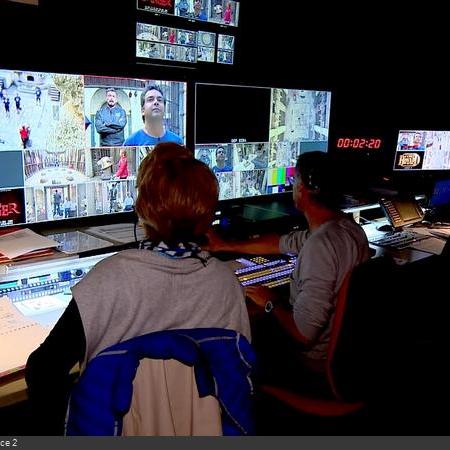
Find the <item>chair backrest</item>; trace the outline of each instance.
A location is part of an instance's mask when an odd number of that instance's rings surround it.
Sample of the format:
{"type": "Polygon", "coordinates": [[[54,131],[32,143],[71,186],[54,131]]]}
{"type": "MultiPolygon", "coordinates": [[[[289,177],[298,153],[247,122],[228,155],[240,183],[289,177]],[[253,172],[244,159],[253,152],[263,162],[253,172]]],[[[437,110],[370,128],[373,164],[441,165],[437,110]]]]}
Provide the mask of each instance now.
{"type": "Polygon", "coordinates": [[[331,329],[329,342],[327,350],[326,373],[329,385],[334,395],[337,399],[342,400],[342,397],[337,386],[334,374],[334,357],[340,341],[339,337],[341,333],[344,320],[344,316],[347,308],[347,302],[349,286],[352,273],[350,272],[345,276],[337,295],[333,320],[331,329]]]}
{"type": "Polygon", "coordinates": [[[133,382],[133,395],[130,408],[123,418],[122,436],[222,436],[222,428],[220,407],[216,398],[211,395],[200,397],[196,384],[194,368],[173,359],[165,360],[159,360],[146,358],[141,360],[136,376],[133,382]]]}
{"type": "Polygon", "coordinates": [[[66,418],[66,435],[121,435],[123,416],[129,411],[133,396],[133,381],[142,359],[159,360],[175,359],[185,365],[194,367],[196,387],[201,398],[212,394],[219,401],[221,408],[222,431],[224,435],[254,434],[253,405],[251,375],[255,362],[255,353],[245,337],[234,331],[220,328],[200,328],[196,329],[170,330],[151,333],[127,340],[106,349],[93,358],[87,365],[78,382],[72,390],[66,418]]]}
{"type": "MultiPolygon", "coordinates": [[[[389,284],[388,277],[394,273],[394,262],[386,256],[379,258],[372,258],[358,266],[346,276],[338,293],[330,336],[327,358],[327,378],[333,393],[338,400],[362,400],[368,388],[370,367],[374,357],[374,347],[378,334],[376,330],[378,319],[382,309],[381,304],[385,302],[388,292],[386,288],[389,284]]],[[[379,341],[380,347],[384,346],[379,341]]]]}

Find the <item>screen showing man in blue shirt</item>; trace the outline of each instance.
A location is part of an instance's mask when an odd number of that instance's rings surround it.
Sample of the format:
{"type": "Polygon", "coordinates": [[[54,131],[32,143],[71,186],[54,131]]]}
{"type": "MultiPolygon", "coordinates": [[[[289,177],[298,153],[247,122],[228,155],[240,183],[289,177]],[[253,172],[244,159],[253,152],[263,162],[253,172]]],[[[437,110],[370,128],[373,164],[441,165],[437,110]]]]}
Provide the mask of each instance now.
{"type": "Polygon", "coordinates": [[[179,144],[183,144],[182,138],[165,127],[164,118],[166,101],[163,93],[160,87],[152,85],[147,87],[141,95],[141,110],[144,123],[143,128],[132,134],[125,140],[124,145],[129,146],[136,146],[155,145],[161,142],[174,142],[179,144]]]}
{"type": "Polygon", "coordinates": [[[216,150],[216,164],[212,169],[215,173],[219,172],[223,172],[232,171],[233,169],[231,165],[227,163],[227,155],[224,147],[222,146],[218,146],[216,150]]]}

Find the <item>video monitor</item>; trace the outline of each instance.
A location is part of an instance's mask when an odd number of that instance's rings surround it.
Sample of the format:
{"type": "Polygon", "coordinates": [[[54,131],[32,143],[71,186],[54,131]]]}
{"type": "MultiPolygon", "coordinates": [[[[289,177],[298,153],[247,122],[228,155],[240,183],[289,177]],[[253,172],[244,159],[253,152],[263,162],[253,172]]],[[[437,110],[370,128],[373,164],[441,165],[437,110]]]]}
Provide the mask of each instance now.
{"type": "Polygon", "coordinates": [[[450,170],[450,131],[411,130],[400,130],[398,134],[395,156],[394,166],[394,170],[450,170]]]}
{"type": "Polygon", "coordinates": [[[205,63],[210,66],[214,64],[233,65],[236,61],[236,41],[239,30],[239,12],[240,2],[229,0],[138,0],[137,4],[138,14],[136,25],[136,59],[141,64],[155,64],[179,67],[200,67],[205,63]]]}
{"type": "Polygon", "coordinates": [[[153,59],[194,64],[199,61],[208,62],[216,62],[216,57],[215,43],[216,41],[216,33],[201,31],[193,31],[184,29],[141,23],[138,22],[136,32],[136,58],[153,59]]]}
{"type": "Polygon", "coordinates": [[[157,62],[176,63],[194,65],[199,62],[224,64],[233,65],[235,57],[235,36],[226,34],[219,34],[209,31],[197,31],[185,29],[138,22],[136,25],[136,57],[145,60],[160,60],[157,62]]]}
{"type": "Polygon", "coordinates": [[[450,207],[450,179],[445,179],[441,180],[436,180],[433,191],[430,200],[429,205],[431,208],[450,207]]]}
{"type": "Polygon", "coordinates": [[[393,227],[397,229],[415,223],[422,221],[424,213],[417,200],[411,196],[400,196],[395,198],[381,198],[379,202],[384,213],[393,227]]]}
{"type": "Polygon", "coordinates": [[[231,35],[218,34],[218,39],[217,62],[223,64],[233,64],[234,58],[234,53],[235,37],[231,35]]]}
{"type": "Polygon", "coordinates": [[[216,174],[220,187],[220,200],[226,200],[274,194],[286,191],[290,180],[295,175],[295,165],[299,154],[311,151],[320,151],[327,152],[331,97],[331,92],[321,91],[196,83],[195,131],[195,156],[206,163],[216,174]]]}
{"type": "Polygon", "coordinates": [[[136,197],[135,181],[140,162],[158,142],[169,141],[185,143],[186,127],[186,82],[50,73],[15,70],[0,70],[0,165],[5,169],[0,181],[0,226],[6,226],[132,211],[136,197]]]}
{"type": "Polygon", "coordinates": [[[162,14],[176,16],[187,21],[191,21],[208,22],[224,26],[237,27],[239,23],[239,12],[240,2],[232,0],[137,0],[137,9],[157,14],[162,14]]]}

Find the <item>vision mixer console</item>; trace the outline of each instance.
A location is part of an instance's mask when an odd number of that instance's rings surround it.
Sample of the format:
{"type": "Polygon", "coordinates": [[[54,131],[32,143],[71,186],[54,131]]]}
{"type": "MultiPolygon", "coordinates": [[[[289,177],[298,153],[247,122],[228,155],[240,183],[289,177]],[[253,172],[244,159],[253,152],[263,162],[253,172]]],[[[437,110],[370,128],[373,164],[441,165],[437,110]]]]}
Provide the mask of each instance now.
{"type": "Polygon", "coordinates": [[[290,282],[290,276],[295,266],[296,260],[296,256],[289,254],[284,255],[262,256],[256,256],[248,258],[239,258],[235,261],[241,264],[240,268],[235,269],[235,273],[242,286],[261,285],[271,288],[285,285],[290,282]]]}
{"type": "Polygon", "coordinates": [[[18,310],[25,316],[29,317],[44,326],[52,326],[59,319],[71,298],[70,288],[83,278],[90,269],[101,260],[114,253],[109,253],[85,258],[64,258],[42,263],[31,264],[10,268],[9,273],[0,277],[0,297],[7,296],[18,310]]]}

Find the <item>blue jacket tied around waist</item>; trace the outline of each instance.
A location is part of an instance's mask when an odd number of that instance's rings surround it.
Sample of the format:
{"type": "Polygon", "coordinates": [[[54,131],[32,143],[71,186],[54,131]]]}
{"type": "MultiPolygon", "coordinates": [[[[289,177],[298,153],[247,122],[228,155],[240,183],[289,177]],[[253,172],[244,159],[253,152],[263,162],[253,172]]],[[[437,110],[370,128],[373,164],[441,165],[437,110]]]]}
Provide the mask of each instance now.
{"type": "Polygon", "coordinates": [[[200,328],[162,331],[151,333],[128,340],[107,348],[91,360],[71,393],[66,420],[66,435],[121,435],[123,417],[130,408],[133,390],[133,381],[142,358],[161,359],[175,359],[194,368],[196,381],[200,397],[212,395],[219,401],[222,412],[222,427],[224,435],[254,435],[254,426],[252,408],[253,402],[252,398],[253,388],[250,376],[255,363],[255,354],[247,339],[235,331],[217,328],[200,328]]]}

